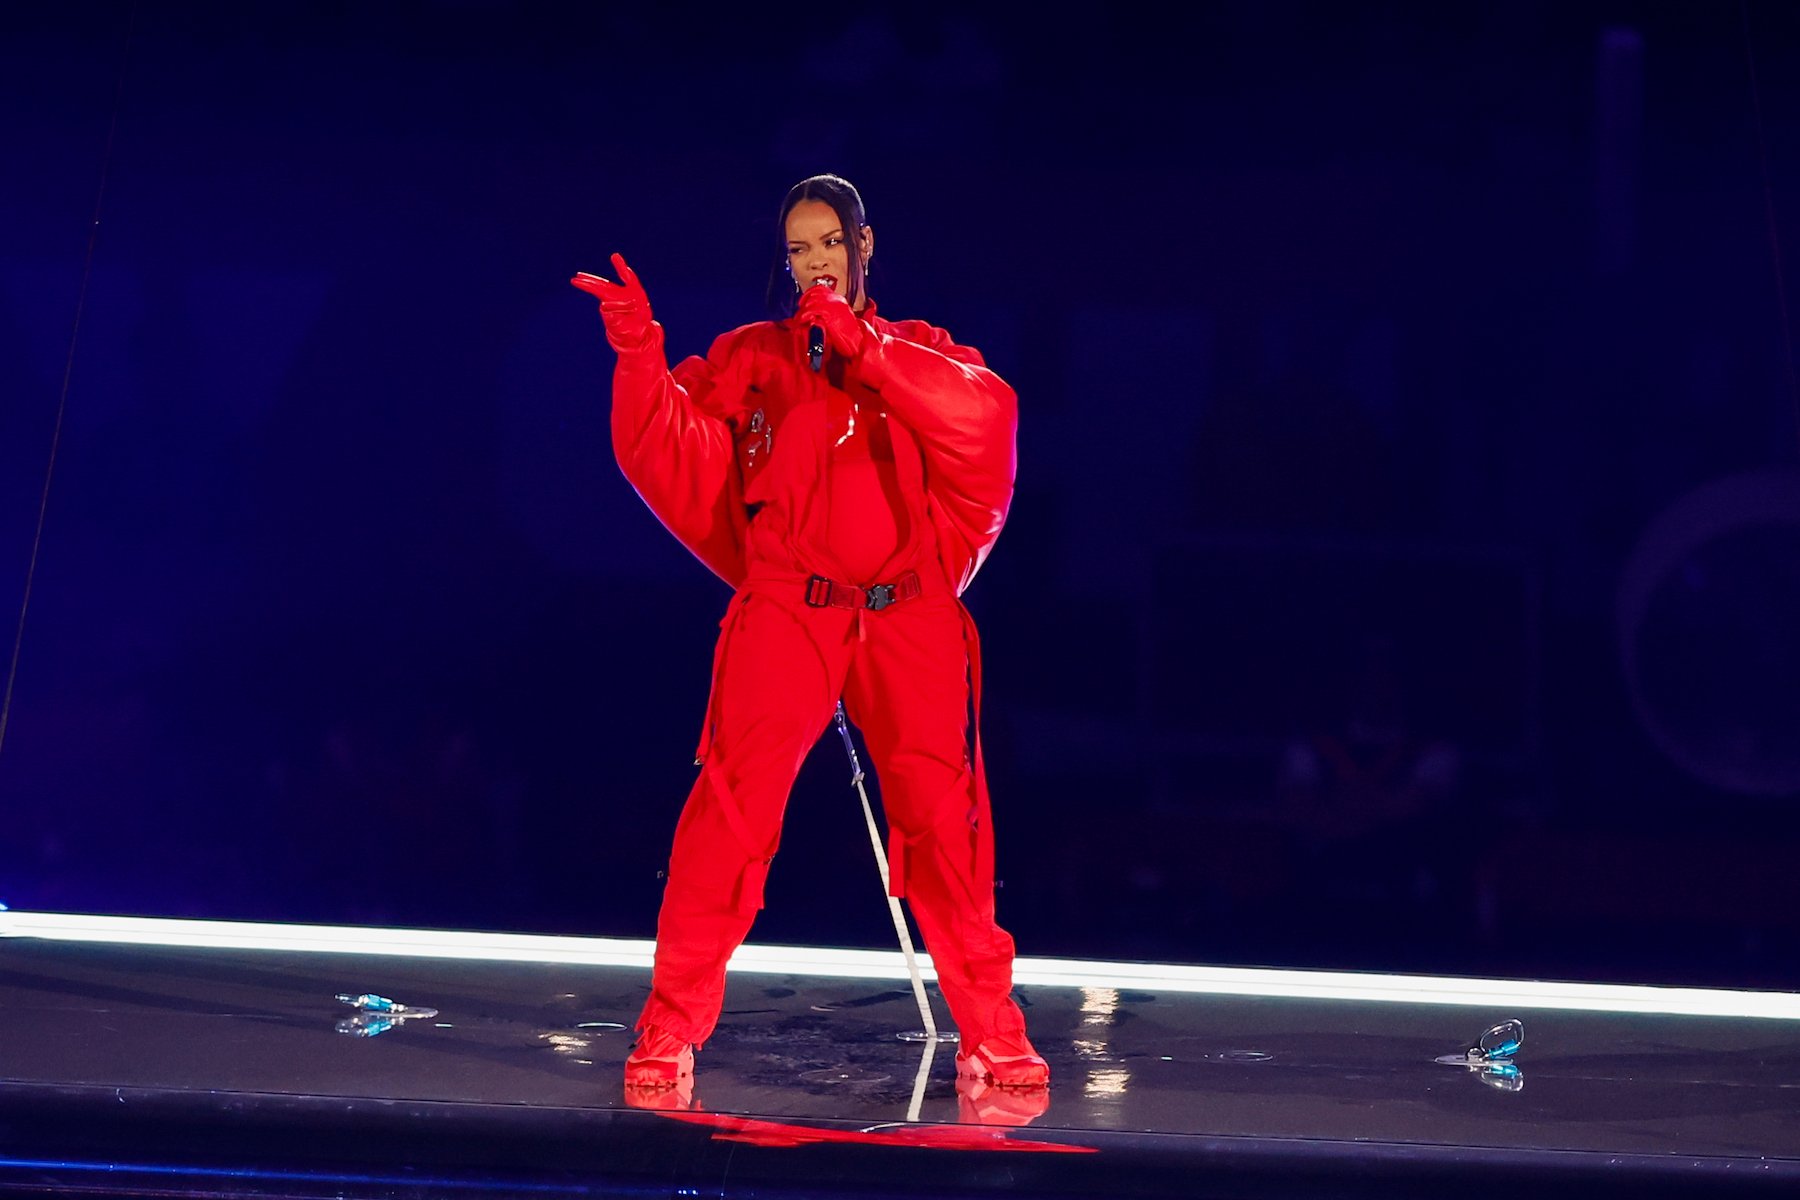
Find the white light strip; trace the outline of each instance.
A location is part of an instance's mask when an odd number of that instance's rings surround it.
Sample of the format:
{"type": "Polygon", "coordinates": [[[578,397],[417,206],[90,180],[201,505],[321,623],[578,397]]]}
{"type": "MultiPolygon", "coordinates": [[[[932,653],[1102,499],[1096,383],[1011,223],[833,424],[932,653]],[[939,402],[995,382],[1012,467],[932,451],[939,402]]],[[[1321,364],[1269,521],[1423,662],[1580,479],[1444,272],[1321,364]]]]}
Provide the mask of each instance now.
{"type": "MultiPolygon", "coordinates": [[[[1276,969],[1192,966],[1019,957],[1013,970],[1016,985],[1048,987],[1097,987],[1156,992],[1428,1004],[1800,1020],[1800,996],[1792,993],[1276,969]]],[[[647,940],[102,916],[0,911],[0,937],[195,948],[337,953],[424,958],[650,968],[654,943],[647,940]]],[[[898,951],[745,945],[730,960],[732,971],[900,981],[909,977],[898,951]]],[[[926,978],[936,978],[928,955],[919,956],[926,978]]]]}

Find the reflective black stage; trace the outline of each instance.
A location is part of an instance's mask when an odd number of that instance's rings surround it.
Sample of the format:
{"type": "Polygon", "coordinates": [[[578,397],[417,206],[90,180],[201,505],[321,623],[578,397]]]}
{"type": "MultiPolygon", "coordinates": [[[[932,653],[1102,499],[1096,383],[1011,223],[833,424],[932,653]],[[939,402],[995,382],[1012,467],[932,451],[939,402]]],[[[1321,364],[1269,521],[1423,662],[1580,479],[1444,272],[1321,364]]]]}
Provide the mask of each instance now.
{"type": "Polygon", "coordinates": [[[648,979],[644,969],[225,949],[181,949],[0,938],[3,1080],[0,1096],[0,1194],[339,1196],[1299,1196],[1800,1194],[1800,1021],[1162,993],[1097,987],[1021,986],[1036,1041],[1055,1072],[1046,1112],[1026,1097],[958,1094],[949,1047],[939,1047],[915,1099],[923,1046],[895,1036],[920,1024],[909,990],[893,981],[734,973],[720,1033],[700,1056],[690,1111],[640,1111],[623,1103],[619,1069],[648,979]],[[1517,1084],[1433,1059],[1465,1050],[1484,1028],[1511,1016],[1526,1022],[1517,1084]],[[367,991],[441,1011],[366,1038],[337,1030],[353,1013],[334,996],[367,991]]]}

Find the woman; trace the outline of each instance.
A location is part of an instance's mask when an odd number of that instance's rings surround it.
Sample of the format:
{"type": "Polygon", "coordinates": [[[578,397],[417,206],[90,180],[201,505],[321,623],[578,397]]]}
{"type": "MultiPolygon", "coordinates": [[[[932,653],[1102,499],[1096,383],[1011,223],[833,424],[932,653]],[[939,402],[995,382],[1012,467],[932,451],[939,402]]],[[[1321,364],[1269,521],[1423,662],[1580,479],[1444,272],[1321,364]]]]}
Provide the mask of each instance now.
{"type": "Polygon", "coordinates": [[[995,922],[992,837],[978,731],[970,754],[968,703],[979,713],[980,657],[974,626],[959,599],[1000,532],[1013,492],[1016,397],[973,350],[926,323],[882,318],[865,287],[875,241],[856,190],[840,177],[821,174],[791,188],[778,215],[779,260],[770,294],[791,317],[736,328],[670,371],[645,291],[620,255],[611,256],[620,282],[580,273],[571,282],[598,297],[608,340],[617,353],[611,424],[623,473],[669,530],[737,590],[722,622],[697,762],[703,767],[678,822],[658,927],[652,988],[625,1071],[628,1087],[674,1087],[692,1072],[693,1051],[710,1037],[722,1007],[726,960],[746,936],[759,908],[792,780],[842,699],[864,736],[883,787],[893,895],[909,898],[961,1036],[958,1075],[1009,1087],[1044,1087],[1049,1071],[1026,1037],[1022,1014],[1010,996],[1013,941],[995,922]]]}

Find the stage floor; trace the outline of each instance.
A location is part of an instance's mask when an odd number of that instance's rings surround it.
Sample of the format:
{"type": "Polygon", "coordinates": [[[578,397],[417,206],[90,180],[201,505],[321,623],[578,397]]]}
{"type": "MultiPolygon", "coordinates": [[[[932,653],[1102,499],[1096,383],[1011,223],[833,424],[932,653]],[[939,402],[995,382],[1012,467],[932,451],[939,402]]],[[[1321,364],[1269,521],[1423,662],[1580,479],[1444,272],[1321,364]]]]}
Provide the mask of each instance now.
{"type": "Polygon", "coordinates": [[[694,1089],[649,1112],[626,1104],[619,1071],[648,982],[648,942],[0,913],[0,997],[6,1028],[0,1064],[0,1193],[389,1196],[464,1194],[782,1196],[1040,1195],[1051,1196],[1496,1195],[1526,1189],[1626,1195],[1769,1193],[1800,1188],[1800,997],[1784,994],[1020,960],[1017,993],[1054,1076],[1048,1097],[956,1089],[952,1047],[901,1039],[921,1024],[898,954],[748,946],[734,962],[724,1020],[698,1059],[694,1089]],[[1441,1063],[1508,1018],[1525,1025],[1513,1072],[1441,1063]],[[358,1037],[338,994],[372,993],[438,1012],[358,1037]]]}

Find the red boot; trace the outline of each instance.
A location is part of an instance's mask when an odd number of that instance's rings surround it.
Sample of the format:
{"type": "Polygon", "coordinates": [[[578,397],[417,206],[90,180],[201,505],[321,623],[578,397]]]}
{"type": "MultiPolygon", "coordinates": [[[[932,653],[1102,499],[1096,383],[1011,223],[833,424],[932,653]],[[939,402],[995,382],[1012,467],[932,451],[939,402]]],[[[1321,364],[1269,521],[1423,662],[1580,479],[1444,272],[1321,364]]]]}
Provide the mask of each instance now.
{"type": "Polygon", "coordinates": [[[959,1123],[1014,1127],[1026,1126],[1046,1113],[1049,1107],[1050,1099],[1047,1086],[1023,1087],[997,1087],[981,1079],[959,1075],[956,1081],[959,1123]]]}
{"type": "Polygon", "coordinates": [[[659,1090],[678,1087],[683,1079],[691,1079],[693,1072],[693,1046],[653,1025],[644,1027],[624,1066],[624,1083],[627,1088],[659,1090]]]}
{"type": "Polygon", "coordinates": [[[1049,1073],[1047,1063],[1035,1050],[1022,1030],[1016,1033],[991,1035],[967,1054],[960,1053],[955,1057],[959,1077],[982,1081],[1004,1088],[1047,1088],[1049,1073]]]}
{"type": "Polygon", "coordinates": [[[624,1102],[628,1107],[661,1111],[693,1111],[705,1108],[694,1097],[694,1077],[686,1074],[667,1086],[637,1086],[627,1083],[622,1090],[624,1102]]]}

